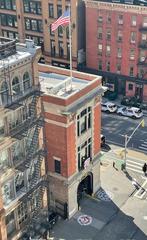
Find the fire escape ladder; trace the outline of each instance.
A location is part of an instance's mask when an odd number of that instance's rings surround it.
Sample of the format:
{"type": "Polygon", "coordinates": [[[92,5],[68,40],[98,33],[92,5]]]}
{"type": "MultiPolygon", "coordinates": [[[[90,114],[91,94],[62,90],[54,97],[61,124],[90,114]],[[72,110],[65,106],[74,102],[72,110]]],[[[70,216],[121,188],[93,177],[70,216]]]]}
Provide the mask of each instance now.
{"type": "Polygon", "coordinates": [[[35,220],[37,219],[40,212],[40,210],[42,207],[42,203],[43,195],[45,191],[46,187],[47,186],[43,185],[41,186],[40,187],[39,192],[38,203],[34,210],[33,214],[32,215],[32,220],[36,221],[35,220]]]}
{"type": "Polygon", "coordinates": [[[40,130],[42,126],[39,124],[37,124],[35,130],[32,140],[30,144],[30,146],[27,153],[27,159],[25,163],[25,166],[28,167],[29,167],[32,159],[34,155],[37,150],[38,144],[38,139],[40,130]]]}
{"type": "Polygon", "coordinates": [[[41,150],[39,155],[38,158],[37,163],[35,165],[35,173],[30,183],[29,188],[33,188],[36,184],[40,178],[41,164],[44,157],[41,153],[43,151],[41,150]]]}

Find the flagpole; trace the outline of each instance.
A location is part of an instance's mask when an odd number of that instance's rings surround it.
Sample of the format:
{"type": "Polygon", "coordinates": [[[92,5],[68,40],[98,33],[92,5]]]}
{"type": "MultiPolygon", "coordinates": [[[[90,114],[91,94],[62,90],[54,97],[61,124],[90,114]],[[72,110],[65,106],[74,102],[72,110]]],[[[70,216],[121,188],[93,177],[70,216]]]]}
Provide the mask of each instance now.
{"type": "Polygon", "coordinates": [[[70,52],[70,77],[71,89],[72,91],[72,33],[71,18],[71,6],[69,6],[70,17],[69,26],[69,38],[70,52]]]}

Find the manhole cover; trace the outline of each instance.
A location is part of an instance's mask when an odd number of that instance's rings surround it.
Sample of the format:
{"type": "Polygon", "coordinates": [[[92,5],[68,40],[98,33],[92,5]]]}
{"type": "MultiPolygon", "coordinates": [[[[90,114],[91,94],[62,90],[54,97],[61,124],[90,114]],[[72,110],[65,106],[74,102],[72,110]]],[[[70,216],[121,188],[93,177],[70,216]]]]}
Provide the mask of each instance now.
{"type": "Polygon", "coordinates": [[[105,190],[105,191],[101,189],[97,191],[99,192],[96,193],[96,197],[101,200],[106,201],[111,201],[114,197],[113,193],[112,193],[109,191],[105,190]]]}
{"type": "Polygon", "coordinates": [[[92,217],[88,215],[82,215],[80,216],[79,216],[77,220],[79,224],[85,226],[90,225],[92,221],[92,217]]]}

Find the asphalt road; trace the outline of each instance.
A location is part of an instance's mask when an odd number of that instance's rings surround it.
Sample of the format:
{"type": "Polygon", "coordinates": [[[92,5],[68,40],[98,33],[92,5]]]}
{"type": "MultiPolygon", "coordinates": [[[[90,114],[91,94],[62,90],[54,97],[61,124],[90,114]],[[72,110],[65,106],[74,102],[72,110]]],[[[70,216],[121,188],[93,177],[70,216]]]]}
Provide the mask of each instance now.
{"type": "MultiPolygon", "coordinates": [[[[140,122],[143,119],[135,120],[127,117],[119,116],[116,114],[110,114],[102,113],[102,134],[105,135],[106,139],[106,141],[109,145],[109,143],[124,147],[125,141],[125,135],[126,135],[130,136],[131,134],[140,122]]],[[[143,127],[140,126],[136,131],[132,137],[130,141],[127,146],[129,148],[130,148],[143,152],[147,154],[147,116],[144,116],[145,126],[143,127]]]]}

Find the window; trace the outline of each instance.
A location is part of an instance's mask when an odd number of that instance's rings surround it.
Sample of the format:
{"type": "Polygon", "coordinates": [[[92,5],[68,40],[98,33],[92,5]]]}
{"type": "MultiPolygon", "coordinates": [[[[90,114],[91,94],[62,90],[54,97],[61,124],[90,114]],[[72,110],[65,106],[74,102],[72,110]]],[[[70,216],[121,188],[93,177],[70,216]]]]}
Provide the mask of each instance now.
{"type": "Polygon", "coordinates": [[[31,22],[31,30],[33,31],[37,31],[37,21],[32,19],[31,22]]]}
{"type": "Polygon", "coordinates": [[[107,16],[107,23],[110,24],[111,24],[111,15],[109,13],[107,16]]]}
{"type": "Polygon", "coordinates": [[[135,43],[136,41],[136,32],[131,32],[131,40],[130,38],[131,43],[135,43]]]}
{"type": "Polygon", "coordinates": [[[33,19],[25,18],[25,29],[28,30],[39,32],[43,32],[43,28],[42,21],[40,20],[33,19]]]}
{"type": "Polygon", "coordinates": [[[147,34],[146,33],[142,33],[141,37],[142,41],[147,41],[147,34]]]}
{"type": "Polygon", "coordinates": [[[22,121],[21,110],[17,110],[15,111],[14,111],[8,115],[9,129],[12,130],[19,126],[20,125],[22,121]]]}
{"type": "Polygon", "coordinates": [[[143,26],[146,27],[147,27],[147,17],[144,17],[143,20],[143,26]]]}
{"type": "Polygon", "coordinates": [[[2,30],[2,35],[7,38],[14,39],[18,39],[18,34],[19,33],[10,31],[4,30],[2,30]]]}
{"type": "Polygon", "coordinates": [[[62,26],[59,26],[58,29],[58,35],[59,37],[63,37],[63,30],[62,26]]]}
{"type": "Polygon", "coordinates": [[[60,174],[61,172],[61,162],[58,160],[54,160],[55,166],[55,172],[60,174]]]}
{"type": "Polygon", "coordinates": [[[67,26],[66,29],[66,36],[68,40],[69,38],[69,26],[67,26]]]}
{"type": "Polygon", "coordinates": [[[51,27],[52,25],[50,23],[50,35],[53,36],[55,35],[54,30],[53,32],[51,27]]]}
{"type": "Polygon", "coordinates": [[[9,213],[6,217],[7,232],[7,236],[11,238],[10,235],[15,232],[16,232],[16,224],[14,223],[16,223],[14,214],[14,210],[13,212],[9,213]]]}
{"type": "Polygon", "coordinates": [[[12,15],[5,14],[1,14],[1,25],[6,26],[13,27],[17,27],[17,20],[16,16],[12,15]]]}
{"type": "MultiPolygon", "coordinates": [[[[1,140],[4,136],[5,131],[4,128],[4,121],[2,117],[0,119],[0,142],[1,140]]],[[[0,164],[1,164],[1,163],[0,162],[0,164]]]]}
{"type": "Polygon", "coordinates": [[[128,90],[133,90],[133,84],[128,84],[128,90]]]}
{"type": "Polygon", "coordinates": [[[23,85],[24,91],[29,89],[31,85],[29,73],[27,72],[25,72],[23,76],[23,85]]]}
{"type": "Polygon", "coordinates": [[[119,48],[117,50],[117,57],[120,58],[122,57],[122,50],[123,49],[119,48]]]}
{"type": "Polygon", "coordinates": [[[118,24],[122,25],[123,23],[123,15],[118,15],[118,24]]]}
{"type": "Polygon", "coordinates": [[[28,207],[27,206],[27,202],[23,202],[18,206],[17,211],[18,211],[18,215],[19,225],[20,225],[26,220],[28,216],[27,215],[27,211],[28,207]]]}
{"type": "Polygon", "coordinates": [[[0,3],[0,8],[2,9],[15,10],[16,10],[16,1],[14,0],[1,0],[0,3]]]}
{"type": "Polygon", "coordinates": [[[3,201],[5,205],[8,205],[14,198],[13,186],[13,182],[11,181],[7,181],[7,183],[5,183],[2,187],[2,191],[3,201]]]}
{"type": "Polygon", "coordinates": [[[23,1],[24,7],[24,12],[26,12],[34,14],[41,14],[42,13],[41,2],[26,0],[23,1]]]}
{"type": "Polygon", "coordinates": [[[107,29],[106,34],[106,38],[107,40],[111,40],[111,29],[107,29]]]}
{"type": "Polygon", "coordinates": [[[110,71],[110,61],[107,61],[106,64],[106,71],[110,71]]]}
{"type": "Polygon", "coordinates": [[[71,44],[67,43],[67,59],[71,58],[70,57],[70,45],[71,44]]]}
{"type": "Polygon", "coordinates": [[[134,74],[134,67],[132,65],[129,70],[129,76],[133,76],[134,74]]]}
{"type": "Polygon", "coordinates": [[[136,26],[137,22],[137,17],[136,16],[132,16],[131,19],[131,24],[132,26],[136,26]]]}
{"type": "Polygon", "coordinates": [[[98,16],[98,22],[101,23],[103,22],[103,17],[102,16],[98,16]]]}
{"type": "Polygon", "coordinates": [[[117,63],[116,67],[116,71],[119,75],[121,72],[121,63],[117,63]]]}
{"type": "Polygon", "coordinates": [[[17,171],[15,177],[15,187],[16,193],[20,191],[24,186],[24,173],[19,171],[17,171]]]}
{"type": "Polygon", "coordinates": [[[16,142],[12,145],[11,149],[12,155],[12,159],[14,164],[17,163],[17,162],[22,160],[25,154],[24,155],[23,146],[23,140],[20,140],[16,142]]]}
{"type": "Polygon", "coordinates": [[[59,18],[62,14],[62,5],[57,5],[57,17],[59,18]]]}
{"type": "Polygon", "coordinates": [[[98,70],[100,70],[101,72],[102,68],[102,60],[98,60],[98,70]]]}
{"type": "Polygon", "coordinates": [[[1,85],[0,92],[1,99],[1,103],[5,105],[6,104],[8,103],[9,97],[9,93],[8,86],[7,82],[3,82],[1,85]]]}
{"type": "Polygon", "coordinates": [[[80,172],[81,170],[86,168],[89,164],[91,160],[92,156],[92,145],[91,138],[88,139],[79,146],[78,147],[77,151],[78,153],[78,168],[80,172]]]}
{"type": "Polygon", "coordinates": [[[110,56],[111,52],[111,46],[110,45],[106,45],[106,56],[110,56]]]}
{"type": "Polygon", "coordinates": [[[64,55],[63,42],[60,42],[59,40],[59,56],[61,57],[65,56],[64,55]]]}
{"type": "Polygon", "coordinates": [[[102,27],[99,27],[98,30],[98,39],[102,39],[102,27]]]}
{"type": "Polygon", "coordinates": [[[135,49],[130,49],[130,59],[133,60],[135,59],[135,49]]]}
{"type": "Polygon", "coordinates": [[[8,151],[6,150],[4,150],[0,152],[0,170],[2,170],[8,167],[8,151]]]}
{"type": "Polygon", "coordinates": [[[81,112],[78,116],[77,114],[77,136],[79,136],[84,133],[89,129],[91,128],[91,118],[92,116],[91,107],[89,107],[87,108],[82,111],[81,112]]]}
{"type": "Polygon", "coordinates": [[[53,4],[49,4],[49,16],[50,18],[54,18],[54,8],[53,4]]]}
{"type": "Polygon", "coordinates": [[[122,42],[122,31],[120,29],[117,34],[117,41],[122,42]]]}
{"type": "Polygon", "coordinates": [[[98,55],[102,56],[102,48],[103,48],[102,44],[98,44],[98,55]]]}
{"type": "Polygon", "coordinates": [[[32,39],[34,41],[35,45],[42,46],[43,42],[43,38],[41,37],[29,35],[26,35],[27,40],[28,39],[32,39]]]}
{"type": "Polygon", "coordinates": [[[56,54],[55,41],[53,40],[50,41],[51,45],[51,56],[55,56],[56,54]]]}
{"type": "Polygon", "coordinates": [[[140,68],[139,71],[139,77],[142,78],[144,77],[145,71],[144,69],[140,68]]]}
{"type": "Polygon", "coordinates": [[[16,94],[20,93],[20,85],[18,77],[15,77],[12,81],[12,94],[14,95],[18,95],[16,94]]]}

